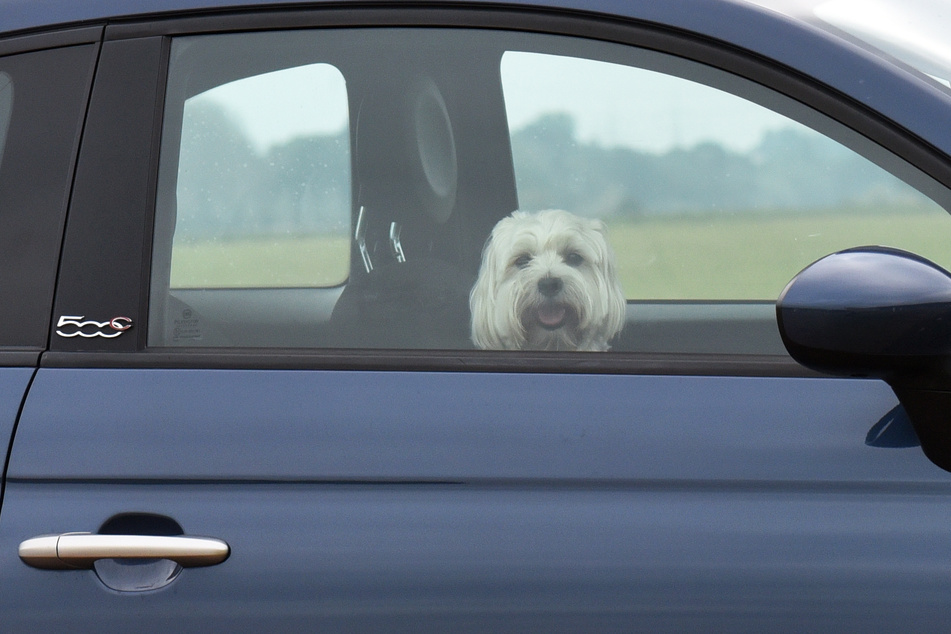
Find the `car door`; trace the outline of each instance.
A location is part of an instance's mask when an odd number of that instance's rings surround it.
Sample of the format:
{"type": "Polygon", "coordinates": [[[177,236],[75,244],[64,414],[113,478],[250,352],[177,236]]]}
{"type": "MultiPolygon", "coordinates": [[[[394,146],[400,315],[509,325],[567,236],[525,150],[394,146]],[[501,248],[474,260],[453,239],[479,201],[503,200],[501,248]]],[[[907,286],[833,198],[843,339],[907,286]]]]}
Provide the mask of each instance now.
{"type": "Polygon", "coordinates": [[[203,17],[106,27],[73,187],[47,352],[29,390],[12,443],[0,529],[0,611],[6,629],[296,629],[501,631],[939,629],[947,623],[949,474],[924,458],[891,389],[877,380],[821,378],[786,357],[776,329],[773,301],[789,278],[826,250],[892,237],[939,260],[951,225],[942,206],[947,188],[874,137],[879,128],[829,91],[743,52],[662,29],[591,19],[506,12],[351,9],[203,17]],[[515,210],[556,206],[598,219],[615,252],[626,293],[626,325],[607,352],[476,350],[469,339],[469,291],[482,266],[482,248],[494,225],[515,210]]]}

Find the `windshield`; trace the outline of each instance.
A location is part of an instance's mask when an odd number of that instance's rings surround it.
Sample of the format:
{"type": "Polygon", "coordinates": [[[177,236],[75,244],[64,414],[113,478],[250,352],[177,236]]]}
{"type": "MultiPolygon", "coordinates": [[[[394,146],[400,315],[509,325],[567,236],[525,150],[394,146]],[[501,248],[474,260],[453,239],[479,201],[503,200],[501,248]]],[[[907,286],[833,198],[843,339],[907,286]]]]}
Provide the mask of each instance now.
{"type": "Polygon", "coordinates": [[[811,22],[821,27],[834,27],[880,50],[950,86],[951,74],[951,47],[947,35],[951,30],[951,4],[946,0],[751,0],[753,2],[811,22]]]}

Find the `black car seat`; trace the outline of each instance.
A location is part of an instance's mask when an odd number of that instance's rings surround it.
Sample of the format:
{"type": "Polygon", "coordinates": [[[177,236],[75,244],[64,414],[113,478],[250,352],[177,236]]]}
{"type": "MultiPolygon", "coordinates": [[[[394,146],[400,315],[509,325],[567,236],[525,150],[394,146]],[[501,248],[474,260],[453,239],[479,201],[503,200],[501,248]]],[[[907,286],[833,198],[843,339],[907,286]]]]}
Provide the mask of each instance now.
{"type": "Polygon", "coordinates": [[[381,84],[363,96],[357,115],[354,137],[357,207],[353,236],[351,276],[334,309],[330,322],[331,344],[338,347],[455,349],[470,347],[468,296],[475,276],[462,270],[447,223],[455,208],[459,171],[452,122],[440,89],[430,77],[420,77],[405,84],[381,84]]]}

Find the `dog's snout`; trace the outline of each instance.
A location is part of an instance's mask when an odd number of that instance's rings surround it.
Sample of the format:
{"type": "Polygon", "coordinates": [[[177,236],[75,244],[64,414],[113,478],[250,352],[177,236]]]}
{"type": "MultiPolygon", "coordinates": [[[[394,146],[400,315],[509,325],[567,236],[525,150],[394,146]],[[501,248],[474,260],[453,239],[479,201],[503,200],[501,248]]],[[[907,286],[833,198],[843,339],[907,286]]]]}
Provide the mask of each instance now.
{"type": "Polygon", "coordinates": [[[538,281],[538,289],[541,294],[547,297],[551,297],[556,295],[563,289],[563,283],[561,279],[556,277],[545,277],[538,281]]]}

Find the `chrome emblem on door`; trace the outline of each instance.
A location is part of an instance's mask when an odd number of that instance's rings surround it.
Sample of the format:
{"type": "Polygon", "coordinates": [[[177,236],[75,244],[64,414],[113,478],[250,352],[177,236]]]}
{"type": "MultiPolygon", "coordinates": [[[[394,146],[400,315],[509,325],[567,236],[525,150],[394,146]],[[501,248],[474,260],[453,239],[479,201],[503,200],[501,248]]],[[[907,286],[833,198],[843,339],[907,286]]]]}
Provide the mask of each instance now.
{"type": "Polygon", "coordinates": [[[132,321],[129,317],[119,316],[115,317],[110,320],[102,322],[91,320],[85,320],[85,316],[61,316],[57,324],[56,334],[62,337],[70,338],[78,336],[86,338],[100,337],[109,338],[117,337],[132,327],[132,321]]]}

